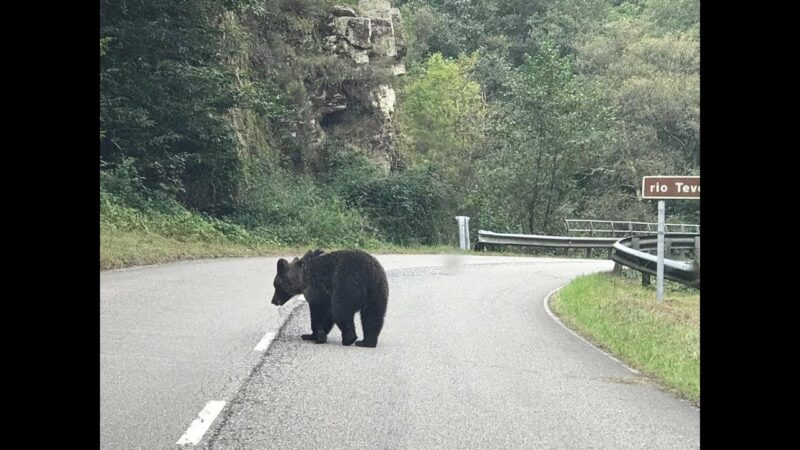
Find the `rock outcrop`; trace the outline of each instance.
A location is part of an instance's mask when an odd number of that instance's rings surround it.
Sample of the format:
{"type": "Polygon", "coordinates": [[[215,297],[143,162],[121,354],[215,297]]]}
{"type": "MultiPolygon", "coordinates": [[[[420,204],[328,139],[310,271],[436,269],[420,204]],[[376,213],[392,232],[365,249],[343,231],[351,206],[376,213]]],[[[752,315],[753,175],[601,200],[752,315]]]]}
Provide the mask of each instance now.
{"type": "Polygon", "coordinates": [[[312,125],[319,136],[315,141],[321,146],[327,133],[331,133],[340,137],[353,146],[361,148],[372,160],[390,170],[398,165],[397,146],[394,128],[395,94],[392,79],[405,73],[403,59],[407,51],[406,43],[403,35],[400,11],[385,0],[360,0],[357,7],[343,6],[334,6],[324,27],[325,33],[322,45],[323,51],[344,59],[355,75],[351,77],[343,76],[346,81],[336,84],[329,84],[314,98],[313,107],[316,114],[312,125]]]}

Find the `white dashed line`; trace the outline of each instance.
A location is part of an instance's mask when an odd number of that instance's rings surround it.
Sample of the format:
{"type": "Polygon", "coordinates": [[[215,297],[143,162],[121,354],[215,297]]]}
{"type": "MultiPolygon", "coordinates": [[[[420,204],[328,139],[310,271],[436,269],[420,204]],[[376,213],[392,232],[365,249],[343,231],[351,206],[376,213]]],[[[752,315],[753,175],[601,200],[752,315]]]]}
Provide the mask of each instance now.
{"type": "Polygon", "coordinates": [[[276,336],[276,332],[267,332],[264,336],[255,347],[253,351],[260,352],[266,351],[276,336]]]}
{"type": "MultiPolygon", "coordinates": [[[[177,442],[176,445],[180,446],[191,445],[197,445],[226,404],[226,401],[214,400],[216,401],[209,401],[204,408],[177,442]]],[[[279,318],[272,329],[266,333],[254,348],[253,350],[257,352],[262,352],[266,351],[290,316],[295,309],[302,304],[304,297],[300,296],[293,299],[280,309],[279,318]]]]}
{"type": "Polygon", "coordinates": [[[209,401],[203,410],[199,413],[197,418],[194,420],[186,431],[177,442],[176,445],[196,445],[202,440],[203,436],[215,419],[225,406],[226,401],[209,401]]]}

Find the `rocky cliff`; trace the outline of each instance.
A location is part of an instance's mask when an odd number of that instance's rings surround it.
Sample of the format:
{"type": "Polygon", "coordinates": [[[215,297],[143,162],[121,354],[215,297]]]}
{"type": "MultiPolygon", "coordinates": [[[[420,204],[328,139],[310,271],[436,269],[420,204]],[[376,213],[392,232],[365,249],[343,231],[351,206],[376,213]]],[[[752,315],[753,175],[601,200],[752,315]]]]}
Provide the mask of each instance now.
{"type": "MultiPolygon", "coordinates": [[[[278,88],[291,104],[292,113],[266,125],[272,146],[279,149],[299,169],[313,173],[325,170],[328,147],[333,143],[364,154],[377,165],[388,171],[402,166],[398,151],[395,129],[395,85],[397,78],[405,73],[403,58],[407,52],[400,11],[385,0],[360,0],[357,6],[335,5],[312,11],[268,11],[243,21],[253,34],[252,44],[242,47],[250,62],[246,69],[278,81],[278,88]]],[[[242,149],[262,146],[263,140],[256,144],[247,137],[263,134],[254,129],[253,120],[246,124],[242,117],[247,115],[234,113],[232,117],[242,149]]]]}
{"type": "Polygon", "coordinates": [[[407,50],[402,30],[401,15],[398,9],[391,7],[390,2],[385,0],[361,0],[357,7],[334,6],[324,28],[323,50],[347,61],[350,68],[356,73],[364,66],[363,73],[369,76],[356,75],[353,80],[326,86],[324,90],[314,97],[318,100],[314,106],[316,130],[322,141],[329,134],[340,138],[349,145],[359,148],[388,171],[400,163],[397,153],[394,123],[395,90],[392,79],[405,73],[403,59],[407,50]]]}

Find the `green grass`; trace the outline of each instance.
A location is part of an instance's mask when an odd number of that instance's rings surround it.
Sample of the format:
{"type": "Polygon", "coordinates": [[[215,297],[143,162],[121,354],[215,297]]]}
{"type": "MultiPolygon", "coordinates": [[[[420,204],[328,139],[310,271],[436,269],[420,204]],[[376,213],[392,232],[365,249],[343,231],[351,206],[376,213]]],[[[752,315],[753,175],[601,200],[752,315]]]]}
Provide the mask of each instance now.
{"type": "MultiPolygon", "coordinates": [[[[127,206],[112,195],[105,193],[101,196],[100,270],[109,270],[133,266],[156,264],[184,260],[226,257],[271,256],[278,255],[301,255],[310,249],[319,248],[330,251],[348,247],[356,247],[375,253],[402,254],[437,254],[460,253],[454,246],[412,246],[406,247],[388,243],[354,232],[350,232],[339,223],[327,224],[317,220],[312,228],[308,229],[309,221],[302,221],[298,224],[284,223],[267,227],[246,228],[231,221],[208,217],[188,210],[176,204],[156,206],[144,202],[138,207],[127,206]]],[[[487,256],[510,253],[486,252],[487,256]]],[[[317,216],[325,216],[324,211],[317,216]]]]}
{"type": "Polygon", "coordinates": [[[579,277],[559,291],[551,303],[552,310],[566,324],[592,341],[650,377],[666,388],[699,405],[700,387],[699,382],[700,364],[699,337],[700,329],[699,291],[678,288],[666,290],[664,302],[656,303],[654,287],[642,287],[638,281],[603,273],[579,277]]]}
{"type": "MultiPolygon", "coordinates": [[[[292,255],[302,255],[307,251],[318,246],[310,245],[299,247],[254,244],[250,245],[226,242],[211,242],[198,239],[190,239],[164,236],[156,233],[139,230],[126,230],[105,229],[101,227],[100,244],[100,270],[110,270],[134,266],[157,264],[186,260],[228,257],[242,257],[292,255]]],[[[404,247],[391,244],[373,244],[362,248],[373,253],[394,254],[451,254],[460,253],[457,248],[449,246],[430,246],[404,247]]],[[[484,255],[497,255],[514,256],[508,253],[488,252],[484,255]]],[[[333,251],[344,247],[323,247],[327,251],[333,251]]]]}
{"type": "Polygon", "coordinates": [[[157,264],[185,260],[225,257],[238,257],[261,256],[303,252],[306,250],[292,249],[261,245],[249,246],[224,242],[208,242],[200,240],[185,240],[142,231],[116,231],[100,233],[100,270],[109,270],[142,265],[157,264]]]}

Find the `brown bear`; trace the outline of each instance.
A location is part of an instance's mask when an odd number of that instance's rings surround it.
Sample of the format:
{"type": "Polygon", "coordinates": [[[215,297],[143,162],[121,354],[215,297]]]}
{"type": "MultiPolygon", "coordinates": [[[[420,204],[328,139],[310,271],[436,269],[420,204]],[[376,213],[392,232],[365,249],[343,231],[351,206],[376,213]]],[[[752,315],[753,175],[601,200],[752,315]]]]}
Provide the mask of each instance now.
{"type": "Polygon", "coordinates": [[[387,307],[389,290],[386,274],[380,263],[368,253],[358,250],[345,250],[326,253],[321,250],[308,251],[302,258],[296,258],[290,263],[284,259],[280,259],[277,264],[277,274],[273,283],[275,292],[271,302],[276,305],[282,305],[295,295],[303,293],[309,305],[311,320],[311,333],[302,335],[302,339],[324,344],[335,322],[342,334],[342,344],[346,346],[353,344],[362,347],[376,347],[383,324],[387,307]],[[360,311],[364,339],[355,343],[357,338],[354,322],[354,314],[360,311]]]}

